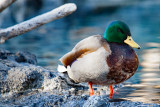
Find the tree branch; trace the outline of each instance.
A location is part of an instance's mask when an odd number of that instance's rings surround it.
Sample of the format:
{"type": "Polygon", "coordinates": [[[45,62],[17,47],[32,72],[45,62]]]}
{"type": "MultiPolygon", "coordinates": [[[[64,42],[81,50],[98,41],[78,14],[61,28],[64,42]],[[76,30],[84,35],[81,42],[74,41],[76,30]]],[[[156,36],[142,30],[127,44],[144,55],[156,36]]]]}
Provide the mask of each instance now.
{"type": "Polygon", "coordinates": [[[12,3],[16,1],[17,0],[0,0],[0,12],[1,12],[6,8],[12,4],[12,3]]]}
{"type": "Polygon", "coordinates": [[[38,16],[26,21],[16,25],[9,27],[5,29],[0,29],[0,43],[4,43],[5,41],[9,39],[17,36],[32,30],[33,29],[34,29],[40,26],[50,22],[57,19],[61,18],[70,14],[75,11],[76,11],[77,8],[75,4],[71,3],[66,4],[59,7],[48,12],[38,16]]]}

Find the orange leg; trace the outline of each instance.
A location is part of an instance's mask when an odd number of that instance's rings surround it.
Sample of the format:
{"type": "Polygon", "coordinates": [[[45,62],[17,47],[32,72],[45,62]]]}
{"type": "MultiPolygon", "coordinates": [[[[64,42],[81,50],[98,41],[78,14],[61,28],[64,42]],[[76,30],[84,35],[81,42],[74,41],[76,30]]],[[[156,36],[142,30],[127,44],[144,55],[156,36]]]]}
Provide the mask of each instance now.
{"type": "Polygon", "coordinates": [[[112,85],[109,85],[110,90],[110,94],[109,98],[111,99],[113,96],[113,89],[112,85]]]}
{"type": "Polygon", "coordinates": [[[89,87],[90,91],[90,96],[94,95],[94,93],[92,87],[92,82],[88,82],[89,87]]]}

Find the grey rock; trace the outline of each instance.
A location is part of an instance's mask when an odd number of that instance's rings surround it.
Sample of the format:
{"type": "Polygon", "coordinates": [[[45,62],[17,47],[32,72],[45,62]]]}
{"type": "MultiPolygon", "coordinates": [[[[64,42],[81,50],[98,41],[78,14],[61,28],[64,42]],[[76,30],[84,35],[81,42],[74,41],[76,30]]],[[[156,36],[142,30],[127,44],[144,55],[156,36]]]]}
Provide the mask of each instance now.
{"type": "Polygon", "coordinates": [[[8,66],[2,63],[0,63],[0,70],[2,71],[6,71],[10,68],[8,66]]]}
{"type": "Polygon", "coordinates": [[[5,50],[2,50],[1,48],[0,53],[0,91],[1,89],[0,93],[2,94],[10,92],[15,92],[24,91],[30,89],[41,89],[46,90],[50,88],[55,89],[63,89],[63,87],[67,88],[68,86],[65,82],[65,81],[60,78],[60,74],[59,76],[56,72],[50,71],[39,66],[33,65],[31,64],[36,64],[37,62],[35,55],[31,54],[27,52],[19,52],[15,53],[15,54],[5,50]]]}
{"type": "Polygon", "coordinates": [[[46,90],[55,89],[59,90],[64,89],[69,89],[69,87],[67,83],[63,80],[61,78],[58,74],[55,73],[38,66],[28,64],[20,64],[18,65],[20,66],[11,68],[7,71],[4,71],[4,69],[1,73],[1,77],[4,77],[0,79],[0,86],[1,94],[3,94],[9,92],[17,92],[24,91],[30,89],[41,89],[46,90]]]}
{"type": "Polygon", "coordinates": [[[95,107],[96,106],[97,107],[101,107],[106,106],[109,104],[107,102],[109,101],[107,96],[103,97],[105,96],[93,96],[89,97],[89,99],[84,103],[83,107],[95,107]]]}

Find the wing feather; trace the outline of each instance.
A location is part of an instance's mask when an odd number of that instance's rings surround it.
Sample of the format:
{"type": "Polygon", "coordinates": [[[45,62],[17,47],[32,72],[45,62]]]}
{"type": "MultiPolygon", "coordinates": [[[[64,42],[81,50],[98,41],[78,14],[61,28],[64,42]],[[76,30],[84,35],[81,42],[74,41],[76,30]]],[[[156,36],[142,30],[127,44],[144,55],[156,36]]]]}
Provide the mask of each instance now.
{"type": "Polygon", "coordinates": [[[71,65],[74,61],[81,57],[83,57],[83,55],[85,55],[89,53],[93,52],[100,48],[102,45],[101,41],[102,37],[101,35],[93,35],[95,36],[91,36],[87,38],[82,40],[78,43],[76,45],[72,50],[73,51],[71,51],[66,54],[61,58],[60,59],[61,63],[65,66],[71,65]]]}

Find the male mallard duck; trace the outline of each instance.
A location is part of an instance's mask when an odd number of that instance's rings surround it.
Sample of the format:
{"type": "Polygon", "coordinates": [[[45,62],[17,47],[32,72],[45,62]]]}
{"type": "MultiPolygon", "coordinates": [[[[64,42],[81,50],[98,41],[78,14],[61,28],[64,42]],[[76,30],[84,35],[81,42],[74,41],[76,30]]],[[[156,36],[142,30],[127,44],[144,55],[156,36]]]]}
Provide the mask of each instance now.
{"type": "Polygon", "coordinates": [[[103,37],[100,35],[95,35],[84,39],[78,43],[76,45],[70,52],[66,54],[61,58],[60,59],[61,63],[66,67],[60,66],[58,66],[58,71],[62,72],[66,71],[71,79],[75,82],[89,82],[90,96],[94,95],[92,87],[92,84],[101,85],[108,85],[110,89],[110,98],[112,98],[113,92],[113,90],[112,85],[121,83],[122,82],[130,78],[136,72],[139,63],[138,58],[133,48],[137,48],[140,49],[139,45],[133,41],[129,28],[126,24],[120,21],[113,21],[107,27],[103,37]]]}

